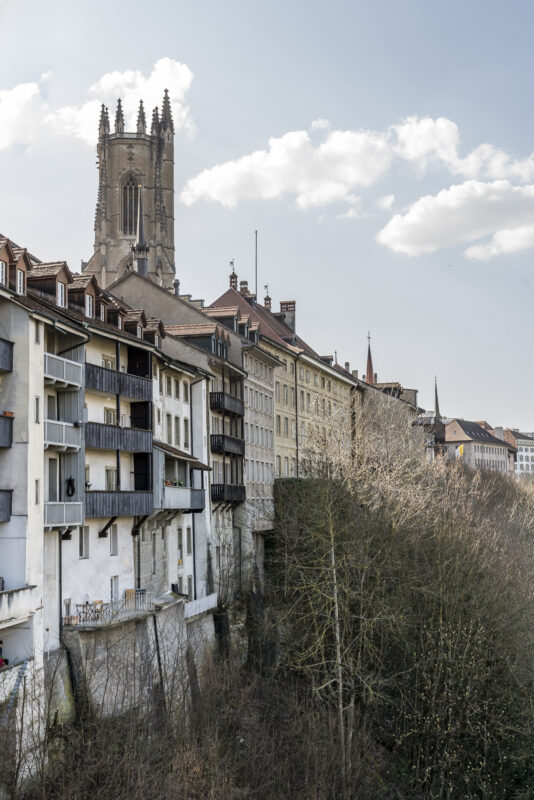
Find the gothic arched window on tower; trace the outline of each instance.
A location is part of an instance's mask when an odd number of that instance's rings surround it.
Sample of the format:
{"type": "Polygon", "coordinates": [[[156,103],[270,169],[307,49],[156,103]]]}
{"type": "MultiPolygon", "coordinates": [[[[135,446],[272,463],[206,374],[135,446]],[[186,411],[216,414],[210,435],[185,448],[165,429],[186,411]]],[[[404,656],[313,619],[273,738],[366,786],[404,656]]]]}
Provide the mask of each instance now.
{"type": "Polygon", "coordinates": [[[137,182],[132,174],[124,182],[122,188],[122,230],[125,235],[135,235],[137,222],[138,193],[137,182]]]}

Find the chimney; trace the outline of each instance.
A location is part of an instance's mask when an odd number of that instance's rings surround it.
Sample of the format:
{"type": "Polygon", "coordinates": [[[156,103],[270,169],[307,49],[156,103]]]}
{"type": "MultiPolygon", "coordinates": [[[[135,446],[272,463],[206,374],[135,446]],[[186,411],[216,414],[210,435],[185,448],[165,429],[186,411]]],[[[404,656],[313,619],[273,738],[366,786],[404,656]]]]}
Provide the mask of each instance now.
{"type": "Polygon", "coordinates": [[[266,295],[264,301],[264,306],[266,310],[271,311],[272,306],[271,301],[271,297],[268,295],[266,295]]]}
{"type": "Polygon", "coordinates": [[[494,433],[495,437],[499,439],[504,440],[504,432],[503,427],[497,427],[494,429],[494,433]]]}
{"type": "Polygon", "coordinates": [[[352,370],[352,375],[357,381],[358,379],[358,370],[352,370]]]}
{"type": "Polygon", "coordinates": [[[240,288],[239,290],[241,294],[247,295],[249,294],[248,285],[248,281],[240,281],[240,285],[239,283],[240,288]]]}
{"type": "Polygon", "coordinates": [[[175,296],[179,297],[180,291],[180,283],[179,279],[175,278],[174,283],[174,292],[175,296]]]}
{"type": "Polygon", "coordinates": [[[296,313],[296,305],[295,301],[280,301],[280,312],[285,315],[284,322],[289,329],[294,333],[296,332],[296,323],[295,319],[296,313]]]}
{"type": "Polygon", "coordinates": [[[345,362],[344,367],[347,372],[350,372],[350,364],[349,362],[345,362]]]}

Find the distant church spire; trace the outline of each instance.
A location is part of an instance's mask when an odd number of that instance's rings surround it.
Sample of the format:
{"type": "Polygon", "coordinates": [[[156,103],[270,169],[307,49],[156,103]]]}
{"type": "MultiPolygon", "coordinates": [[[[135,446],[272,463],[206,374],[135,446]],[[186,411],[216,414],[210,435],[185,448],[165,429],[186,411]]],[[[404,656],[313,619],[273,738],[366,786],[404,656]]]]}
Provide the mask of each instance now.
{"type": "Polygon", "coordinates": [[[172,117],[171,106],[168,92],[165,88],[163,101],[162,105],[161,124],[163,129],[169,128],[171,132],[174,132],[174,127],[172,117]]]}
{"type": "Polygon", "coordinates": [[[104,104],[102,104],[100,117],[99,124],[99,138],[109,133],[109,119],[108,110],[104,104]]]}
{"type": "Polygon", "coordinates": [[[371,385],[374,385],[375,381],[371,351],[370,344],[370,331],[368,334],[368,352],[367,359],[366,382],[371,385]]]}
{"type": "Polygon", "coordinates": [[[138,115],[137,120],[137,133],[146,134],[146,120],[144,108],[142,99],[141,98],[139,105],[138,115]]]}
{"type": "Polygon", "coordinates": [[[435,408],[434,415],[436,419],[441,420],[441,416],[440,412],[438,395],[437,380],[437,376],[435,376],[435,408]]]}
{"type": "Polygon", "coordinates": [[[133,251],[133,260],[137,272],[142,275],[147,276],[148,272],[148,247],[145,240],[144,234],[142,190],[142,186],[138,185],[138,206],[137,231],[136,242],[132,249],[133,251]]]}
{"type": "Polygon", "coordinates": [[[120,97],[118,100],[115,119],[115,133],[124,133],[124,119],[121,100],[120,97]]]}

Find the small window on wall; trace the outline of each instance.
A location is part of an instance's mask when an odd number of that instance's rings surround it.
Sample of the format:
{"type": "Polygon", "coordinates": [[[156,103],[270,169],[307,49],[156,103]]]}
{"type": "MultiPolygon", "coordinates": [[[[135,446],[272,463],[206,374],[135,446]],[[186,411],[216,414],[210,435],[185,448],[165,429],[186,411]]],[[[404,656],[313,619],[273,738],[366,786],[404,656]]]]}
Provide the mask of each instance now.
{"type": "Polygon", "coordinates": [[[118,603],[119,599],[119,576],[118,575],[114,576],[111,576],[110,581],[110,599],[112,604],[118,603]]]}
{"type": "Polygon", "coordinates": [[[183,384],[183,398],[184,402],[189,402],[189,386],[188,382],[184,381],[183,384]]]}
{"type": "Polygon", "coordinates": [[[138,325],[137,326],[137,336],[138,338],[142,338],[142,326],[138,325]]]}
{"type": "Polygon", "coordinates": [[[17,269],[17,293],[20,294],[24,294],[24,271],[22,270],[17,269]]]}
{"type": "Polygon", "coordinates": [[[89,526],[79,526],[79,558],[84,559],[89,557],[89,526]]]}
{"type": "Polygon", "coordinates": [[[118,528],[117,524],[112,524],[110,528],[110,556],[118,556],[118,528]]]}
{"type": "Polygon", "coordinates": [[[65,307],[66,288],[66,284],[62,282],[58,282],[57,287],[57,305],[61,307],[65,307]]]}
{"type": "Polygon", "coordinates": [[[0,260],[0,282],[1,284],[6,285],[7,268],[7,264],[4,260],[0,260]]]}
{"type": "Polygon", "coordinates": [[[180,418],[175,416],[174,421],[174,442],[175,446],[179,447],[180,445],[180,418]]]}
{"type": "Polygon", "coordinates": [[[192,600],[193,598],[193,588],[192,577],[190,574],[187,578],[187,588],[188,600],[192,600]]]}
{"type": "Polygon", "coordinates": [[[86,316],[92,318],[94,315],[94,299],[92,295],[88,294],[86,296],[86,316]]]}
{"type": "Polygon", "coordinates": [[[155,345],[158,349],[159,347],[159,337],[156,333],[155,338],[155,345]]]}
{"type": "Polygon", "coordinates": [[[180,394],[180,382],[178,379],[174,379],[174,390],[175,398],[179,400],[180,394]]]}
{"type": "Polygon", "coordinates": [[[100,319],[101,321],[105,321],[105,307],[103,303],[100,306],[100,319]]]}
{"type": "Polygon", "coordinates": [[[186,529],[186,537],[187,551],[187,555],[191,555],[192,553],[192,531],[191,527],[188,526],[186,529]]]}
{"type": "Polygon", "coordinates": [[[40,486],[39,481],[37,478],[35,481],[35,504],[38,505],[40,501],[40,486]]]}
{"type": "Polygon", "coordinates": [[[106,491],[117,491],[117,472],[116,468],[105,468],[105,475],[106,491]]]}
{"type": "Polygon", "coordinates": [[[35,400],[35,421],[36,423],[40,423],[40,397],[36,395],[35,400]]]}
{"type": "Polygon", "coordinates": [[[183,445],[187,450],[190,446],[189,425],[189,419],[184,419],[184,440],[183,445]]]}
{"type": "Polygon", "coordinates": [[[177,553],[178,559],[178,566],[183,566],[183,534],[182,529],[180,526],[177,530],[177,539],[178,555],[177,553]]]}
{"type": "Polygon", "coordinates": [[[122,317],[119,315],[117,319],[117,325],[118,329],[122,329],[122,317]]]}
{"type": "Polygon", "coordinates": [[[108,425],[116,425],[117,423],[116,409],[110,408],[104,408],[104,423],[108,425]]]}
{"type": "Polygon", "coordinates": [[[172,396],[172,380],[170,376],[166,376],[166,395],[170,397],[172,396]]]}
{"type": "Polygon", "coordinates": [[[40,344],[40,322],[36,320],[35,325],[35,342],[36,344],[40,344]]]}

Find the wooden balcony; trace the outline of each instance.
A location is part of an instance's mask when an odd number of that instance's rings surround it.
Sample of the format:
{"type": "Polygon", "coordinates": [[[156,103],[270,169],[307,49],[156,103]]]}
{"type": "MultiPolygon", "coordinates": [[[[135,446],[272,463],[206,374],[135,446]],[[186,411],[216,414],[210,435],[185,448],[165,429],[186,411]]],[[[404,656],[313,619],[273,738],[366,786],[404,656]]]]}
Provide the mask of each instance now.
{"type": "Polygon", "coordinates": [[[245,451],[245,441],[228,435],[215,434],[210,435],[211,450],[213,453],[224,454],[244,455],[245,451]]]}
{"type": "Polygon", "coordinates": [[[85,492],[86,504],[85,512],[87,518],[124,517],[142,516],[151,514],[153,510],[153,491],[103,491],[95,490],[85,492]]]}
{"type": "Polygon", "coordinates": [[[107,450],[121,450],[127,452],[131,452],[148,453],[152,452],[152,431],[143,429],[122,427],[94,422],[87,422],[85,428],[85,444],[86,448],[102,449],[107,450]]]}
{"type": "Polygon", "coordinates": [[[244,401],[238,398],[225,392],[210,392],[210,408],[213,410],[224,411],[239,416],[244,416],[244,401]]]}
{"type": "Polygon", "coordinates": [[[72,527],[82,525],[84,520],[83,511],[83,503],[79,502],[62,502],[48,501],[44,503],[44,528],[55,528],[72,527]]]}
{"type": "Polygon", "coordinates": [[[44,420],[44,445],[45,449],[52,448],[63,451],[77,452],[80,448],[82,444],[82,439],[81,435],[82,431],[81,427],[71,423],[53,420],[44,420]]]}
{"type": "Polygon", "coordinates": [[[211,484],[211,496],[212,502],[218,503],[227,502],[240,503],[245,501],[246,497],[245,485],[215,484],[211,484]]]}
{"type": "Polygon", "coordinates": [[[6,490],[0,490],[0,522],[9,522],[11,518],[12,508],[12,489],[6,490]]]}
{"type": "Polygon", "coordinates": [[[0,418],[0,448],[8,448],[12,447],[13,435],[13,419],[14,418],[2,415],[0,418]]]}
{"type": "Polygon", "coordinates": [[[119,394],[126,398],[137,400],[152,400],[152,379],[102,367],[94,364],[86,363],[85,368],[85,385],[87,389],[113,395],[119,394]]]}
{"type": "Polygon", "coordinates": [[[77,390],[83,385],[83,364],[49,353],[44,353],[44,372],[45,384],[53,384],[61,388],[77,390]]]}
{"type": "Polygon", "coordinates": [[[205,507],[205,490],[188,487],[170,486],[164,486],[162,507],[167,510],[179,510],[185,513],[202,511],[205,507]]]}
{"type": "Polygon", "coordinates": [[[0,372],[5,373],[12,372],[13,368],[13,343],[9,341],[4,339],[0,339],[0,372]]]}

